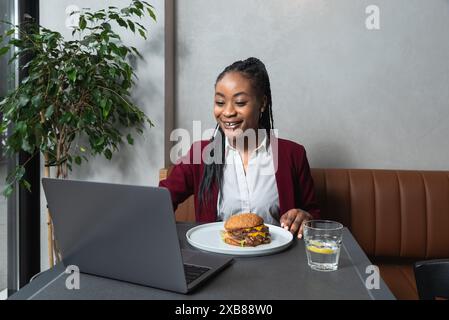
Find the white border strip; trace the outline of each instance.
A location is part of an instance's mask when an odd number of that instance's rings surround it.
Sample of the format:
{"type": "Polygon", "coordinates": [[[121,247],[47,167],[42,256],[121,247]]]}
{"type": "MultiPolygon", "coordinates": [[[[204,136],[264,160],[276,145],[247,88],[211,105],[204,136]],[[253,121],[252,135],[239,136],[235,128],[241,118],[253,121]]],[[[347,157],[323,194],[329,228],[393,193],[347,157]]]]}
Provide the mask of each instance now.
{"type": "Polygon", "coordinates": [[[8,289],[4,289],[3,291],[0,291],[0,301],[3,300],[7,300],[8,296],[8,289]]]}

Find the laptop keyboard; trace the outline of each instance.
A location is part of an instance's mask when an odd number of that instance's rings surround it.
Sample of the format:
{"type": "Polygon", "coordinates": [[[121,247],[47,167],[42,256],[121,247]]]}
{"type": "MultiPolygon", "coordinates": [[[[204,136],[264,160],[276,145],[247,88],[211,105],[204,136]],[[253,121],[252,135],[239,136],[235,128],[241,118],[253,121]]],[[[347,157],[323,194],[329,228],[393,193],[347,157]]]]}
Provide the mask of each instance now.
{"type": "Polygon", "coordinates": [[[188,284],[189,284],[193,281],[198,278],[206,272],[210,270],[210,268],[197,266],[195,265],[184,264],[184,270],[187,283],[188,284]]]}

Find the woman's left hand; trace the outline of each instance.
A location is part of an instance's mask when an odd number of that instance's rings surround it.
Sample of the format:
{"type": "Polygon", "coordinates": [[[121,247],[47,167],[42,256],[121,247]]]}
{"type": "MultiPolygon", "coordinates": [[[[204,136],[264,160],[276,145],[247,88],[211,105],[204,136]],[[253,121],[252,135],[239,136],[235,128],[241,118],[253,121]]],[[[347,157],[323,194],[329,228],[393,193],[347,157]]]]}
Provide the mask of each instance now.
{"type": "Polygon", "coordinates": [[[312,215],[305,211],[300,209],[291,209],[282,215],[280,221],[281,225],[284,229],[288,230],[293,234],[298,233],[298,238],[301,239],[303,235],[303,223],[313,218],[312,215]]]}

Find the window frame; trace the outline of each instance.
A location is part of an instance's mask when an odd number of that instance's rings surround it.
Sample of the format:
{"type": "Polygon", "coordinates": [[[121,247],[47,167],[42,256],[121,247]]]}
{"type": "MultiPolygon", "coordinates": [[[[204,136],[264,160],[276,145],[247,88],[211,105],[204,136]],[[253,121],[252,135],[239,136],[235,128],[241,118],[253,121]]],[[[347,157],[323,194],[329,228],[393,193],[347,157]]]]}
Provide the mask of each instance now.
{"type": "MultiPolygon", "coordinates": [[[[35,157],[26,165],[26,173],[24,178],[30,182],[33,192],[29,193],[27,190],[20,186],[16,186],[15,190],[8,199],[7,206],[7,267],[7,274],[8,296],[14,293],[27,284],[34,275],[40,272],[41,265],[40,246],[40,157],[35,157]]],[[[14,8],[15,12],[14,19],[16,24],[26,14],[36,19],[39,24],[39,0],[14,0],[14,8]]],[[[18,164],[22,164],[30,157],[26,152],[21,152],[14,157],[8,159],[8,174],[18,164]]],[[[29,57],[21,57],[16,68],[16,86],[26,75],[27,71],[23,70],[19,72],[21,66],[25,65],[29,61],[29,57]]]]}

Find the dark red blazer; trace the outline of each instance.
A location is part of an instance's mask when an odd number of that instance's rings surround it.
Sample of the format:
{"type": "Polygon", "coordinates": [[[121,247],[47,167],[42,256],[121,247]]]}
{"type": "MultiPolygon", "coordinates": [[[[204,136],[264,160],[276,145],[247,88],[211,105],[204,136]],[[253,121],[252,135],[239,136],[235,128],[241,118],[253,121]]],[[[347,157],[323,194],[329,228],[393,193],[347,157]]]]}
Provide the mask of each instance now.
{"type": "MultiPolygon", "coordinates": [[[[283,139],[273,138],[271,141],[273,151],[277,148],[278,152],[273,152],[273,158],[275,165],[277,164],[276,179],[279,197],[279,202],[281,215],[293,208],[298,208],[306,211],[313,215],[314,218],[319,218],[320,212],[315,197],[313,180],[311,176],[310,169],[306,155],[306,152],[303,146],[291,141],[283,139]]],[[[201,160],[201,155],[203,150],[209,143],[209,141],[199,141],[194,143],[188,153],[177,162],[167,179],[160,181],[159,186],[165,187],[170,191],[174,209],[191,195],[194,194],[196,222],[213,222],[217,221],[217,211],[218,189],[214,184],[211,189],[213,199],[200,207],[198,205],[198,196],[200,183],[203,175],[204,168],[204,164],[201,160]]]]}

